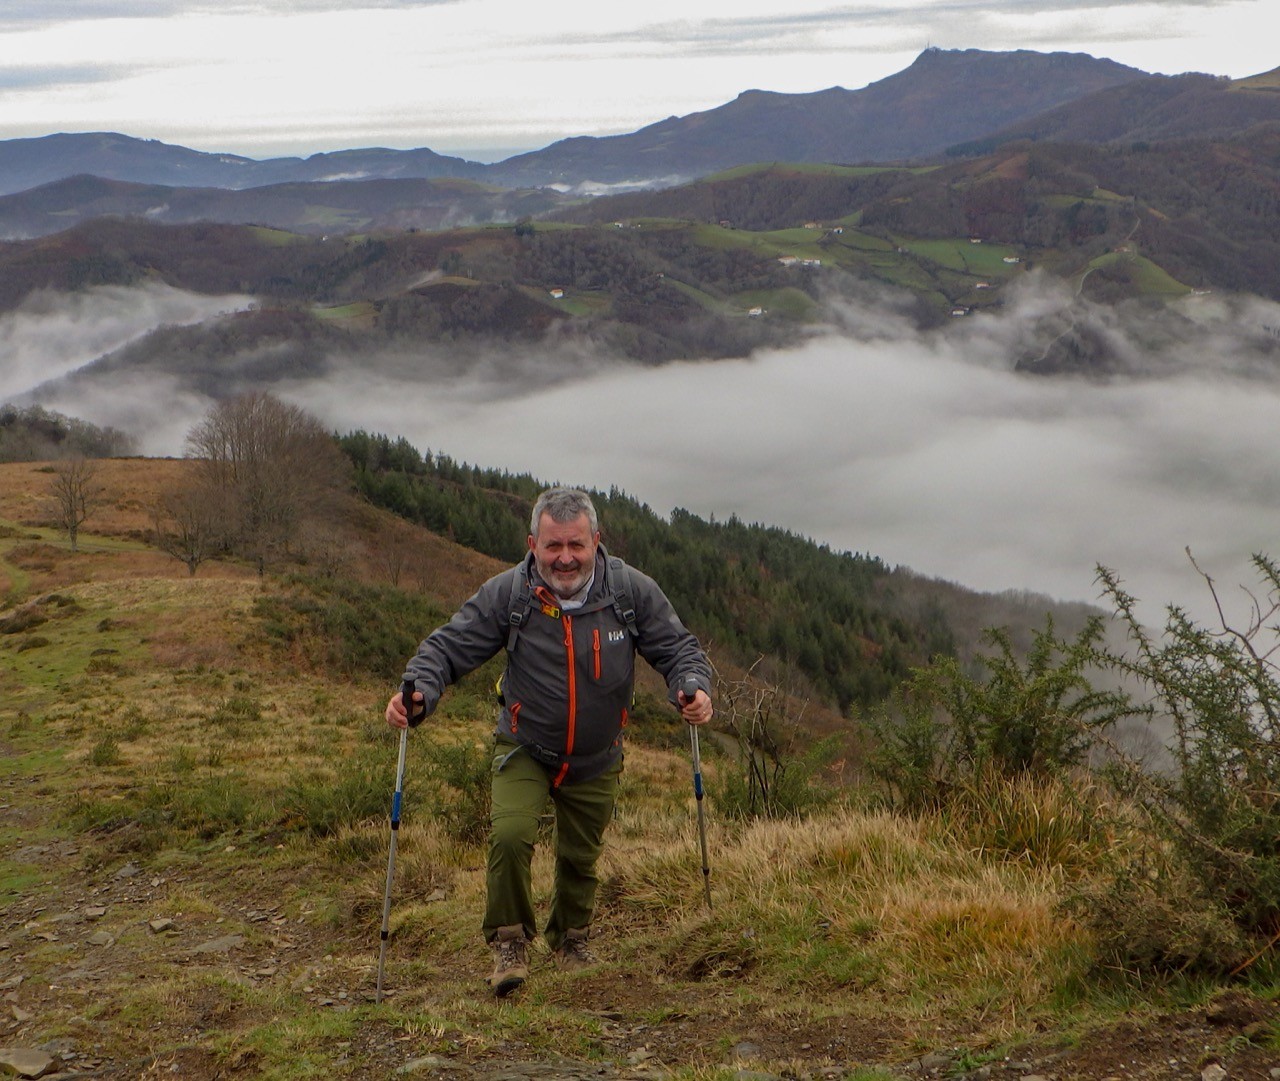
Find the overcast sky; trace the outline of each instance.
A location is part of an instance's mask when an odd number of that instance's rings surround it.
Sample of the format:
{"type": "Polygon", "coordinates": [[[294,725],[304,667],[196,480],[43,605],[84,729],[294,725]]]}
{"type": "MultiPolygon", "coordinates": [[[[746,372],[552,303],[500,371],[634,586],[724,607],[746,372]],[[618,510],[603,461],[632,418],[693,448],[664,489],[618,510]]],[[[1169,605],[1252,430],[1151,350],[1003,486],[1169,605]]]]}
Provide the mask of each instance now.
{"type": "Polygon", "coordinates": [[[853,5],[821,0],[736,0],[731,6],[695,0],[653,0],[632,4],[568,0],[546,5],[517,0],[5,0],[0,5],[0,140],[69,131],[113,131],[209,150],[263,157],[365,146],[425,147],[483,158],[546,145],[560,137],[630,132],[651,122],[719,106],[748,88],[805,93],[837,85],[855,89],[902,70],[926,47],[1085,52],[1153,72],[1199,71],[1241,77],[1273,69],[1280,61],[1270,33],[1276,0],[874,0],[853,5]]]}

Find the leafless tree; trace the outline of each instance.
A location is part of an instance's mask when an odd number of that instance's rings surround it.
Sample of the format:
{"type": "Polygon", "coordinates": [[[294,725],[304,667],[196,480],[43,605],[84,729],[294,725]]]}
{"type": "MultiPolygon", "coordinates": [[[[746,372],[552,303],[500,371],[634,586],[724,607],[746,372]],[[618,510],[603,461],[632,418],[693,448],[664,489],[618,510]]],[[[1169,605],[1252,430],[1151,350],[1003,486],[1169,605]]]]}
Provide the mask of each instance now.
{"type": "Polygon", "coordinates": [[[162,550],[185,564],[193,578],[200,564],[213,557],[226,542],[227,501],[225,492],[210,489],[206,483],[199,482],[189,487],[177,488],[165,494],[153,509],[153,524],[156,543],[162,550]]]}
{"type": "Polygon", "coordinates": [[[382,536],[373,552],[373,557],[378,568],[385,574],[388,581],[393,587],[399,587],[402,578],[412,561],[416,548],[412,538],[407,532],[392,529],[382,536]]]}
{"type": "Polygon", "coordinates": [[[238,550],[256,561],[260,575],[269,559],[290,548],[306,519],[332,509],[336,495],[346,487],[349,467],[330,434],[314,416],[269,394],[256,392],[222,401],[187,435],[187,454],[200,460],[200,478],[212,490],[228,494],[229,531],[238,550]]]}
{"type": "Polygon", "coordinates": [[[55,520],[59,526],[67,531],[72,552],[78,551],[78,533],[80,527],[98,505],[103,492],[102,486],[96,480],[97,466],[82,456],[76,456],[59,461],[53,467],[53,478],[48,489],[54,508],[55,520]]]}

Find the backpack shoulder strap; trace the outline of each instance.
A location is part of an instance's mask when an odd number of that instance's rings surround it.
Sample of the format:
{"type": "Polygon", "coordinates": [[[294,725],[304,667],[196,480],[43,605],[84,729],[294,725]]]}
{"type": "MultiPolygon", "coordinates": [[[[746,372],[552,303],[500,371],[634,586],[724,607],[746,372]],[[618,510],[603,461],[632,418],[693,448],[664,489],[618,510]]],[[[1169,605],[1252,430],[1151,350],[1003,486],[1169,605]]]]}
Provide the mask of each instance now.
{"type": "Polygon", "coordinates": [[[631,577],[629,568],[621,558],[609,555],[608,563],[610,586],[613,597],[613,605],[618,616],[624,623],[632,638],[638,637],[637,617],[631,587],[631,577]]]}
{"type": "Polygon", "coordinates": [[[514,650],[518,633],[527,618],[532,602],[532,591],[530,586],[527,561],[522,561],[513,575],[508,604],[508,635],[506,648],[509,652],[514,650]]]}

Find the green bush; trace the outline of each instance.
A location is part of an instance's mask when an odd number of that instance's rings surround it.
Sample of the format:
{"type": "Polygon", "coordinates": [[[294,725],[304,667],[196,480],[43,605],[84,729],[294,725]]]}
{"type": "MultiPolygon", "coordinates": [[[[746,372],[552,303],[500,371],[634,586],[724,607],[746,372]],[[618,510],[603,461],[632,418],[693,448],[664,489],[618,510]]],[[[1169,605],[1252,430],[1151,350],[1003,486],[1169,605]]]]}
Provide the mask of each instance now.
{"type": "Polygon", "coordinates": [[[867,723],[874,742],[867,762],[873,776],[883,784],[894,802],[909,810],[942,809],[975,778],[990,774],[1001,777],[1047,776],[1082,764],[1096,736],[1119,720],[1138,712],[1125,695],[1095,690],[1084,673],[1096,662],[1096,648],[1102,636],[1102,621],[1094,617],[1071,643],[1055,637],[1051,618],[1035,636],[1026,659],[1017,658],[1007,631],[990,628],[985,636],[996,652],[977,657],[986,678],[970,677],[954,658],[942,657],[926,668],[919,669],[896,691],[889,706],[872,713],[867,723]]]}
{"type": "Polygon", "coordinates": [[[89,754],[89,761],[93,766],[101,768],[118,764],[121,759],[118,743],[112,736],[103,736],[94,746],[89,754]]]}
{"type": "MultiPolygon", "coordinates": [[[[388,816],[395,785],[396,752],[394,747],[384,740],[382,745],[361,746],[341,767],[336,777],[326,771],[292,777],[279,801],[287,825],[318,837],[332,837],[344,828],[388,816]]],[[[410,800],[410,778],[406,777],[404,800],[410,800]]]]}
{"type": "MultiPolygon", "coordinates": [[[[1099,578],[1129,633],[1129,650],[1103,652],[1100,659],[1149,688],[1148,716],[1172,727],[1173,769],[1155,774],[1118,755],[1113,768],[1121,788],[1139,803],[1175,861],[1176,877],[1194,884],[1187,892],[1215,910],[1225,910],[1243,935],[1265,942],[1280,933],[1280,672],[1273,657],[1280,646],[1280,567],[1262,555],[1253,558],[1264,595],[1253,598],[1247,624],[1236,627],[1226,618],[1212,579],[1203,575],[1219,614],[1220,627],[1202,627],[1179,607],[1169,606],[1162,634],[1157,638],[1136,618],[1134,598],[1122,589],[1114,572],[1099,567],[1099,578]]],[[[1236,956],[1228,950],[1218,960],[1229,966],[1236,956]]]]}
{"type": "Polygon", "coordinates": [[[488,837],[491,803],[491,755],[488,746],[466,739],[457,741],[425,743],[426,774],[440,789],[434,814],[454,840],[468,844],[480,844],[488,837]]]}
{"type": "MultiPolygon", "coordinates": [[[[820,771],[834,759],[841,741],[835,736],[811,744],[802,754],[793,747],[800,726],[788,714],[793,701],[786,688],[749,678],[736,681],[719,680],[716,690],[717,710],[737,744],[735,756],[716,772],[716,784],[711,796],[718,812],[729,819],[802,817],[832,803],[834,791],[820,781],[820,771]]],[[[699,743],[714,752],[714,742],[702,737],[699,743]]]]}

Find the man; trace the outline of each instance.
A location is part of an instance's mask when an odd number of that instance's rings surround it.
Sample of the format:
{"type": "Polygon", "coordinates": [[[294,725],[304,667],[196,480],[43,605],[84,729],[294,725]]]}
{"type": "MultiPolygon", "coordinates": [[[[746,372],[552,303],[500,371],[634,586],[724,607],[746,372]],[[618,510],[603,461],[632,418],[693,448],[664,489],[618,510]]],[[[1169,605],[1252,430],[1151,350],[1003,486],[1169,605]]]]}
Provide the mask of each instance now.
{"type": "MultiPolygon", "coordinates": [[[[445,625],[424,639],[403,676],[414,681],[413,722],[435,710],[445,688],[506,648],[507,666],[499,684],[501,706],[491,771],[492,803],[484,935],[496,958],[489,984],[500,997],[521,987],[528,974],[527,945],[537,932],[529,870],[541,814],[549,797],[555,808],[555,882],[544,936],[558,964],[574,969],[596,962],[587,945],[597,886],[596,865],[616,797],[637,652],[665,678],[672,701],[689,724],[705,724],[712,716],[710,667],[704,652],[652,579],[608,555],[601,542],[595,507],[583,491],[555,487],[541,494],[533,507],[527,555],[520,564],[488,580],[445,625]],[[680,688],[691,677],[698,689],[690,699],[680,688]]],[[[387,723],[402,728],[409,722],[402,693],[395,694],[386,707],[387,723]]]]}

